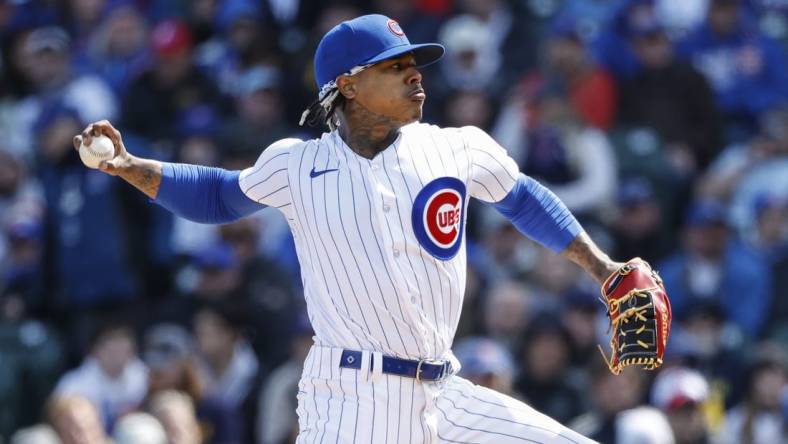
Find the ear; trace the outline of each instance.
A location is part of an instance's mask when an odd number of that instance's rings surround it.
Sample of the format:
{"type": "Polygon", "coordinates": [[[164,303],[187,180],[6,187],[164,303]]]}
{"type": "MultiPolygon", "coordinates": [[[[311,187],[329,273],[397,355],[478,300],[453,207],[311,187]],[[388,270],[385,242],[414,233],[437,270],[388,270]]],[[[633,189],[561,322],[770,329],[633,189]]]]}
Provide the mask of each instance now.
{"type": "Polygon", "coordinates": [[[337,85],[340,93],[347,99],[353,99],[357,93],[355,81],[351,76],[340,76],[337,80],[337,85]]]}

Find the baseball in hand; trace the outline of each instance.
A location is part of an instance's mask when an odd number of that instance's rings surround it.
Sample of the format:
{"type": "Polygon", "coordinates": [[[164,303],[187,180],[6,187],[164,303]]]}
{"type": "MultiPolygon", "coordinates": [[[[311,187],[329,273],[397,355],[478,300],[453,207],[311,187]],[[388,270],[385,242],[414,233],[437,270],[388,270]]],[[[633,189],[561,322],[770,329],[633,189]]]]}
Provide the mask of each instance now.
{"type": "Polygon", "coordinates": [[[115,155],[115,149],[112,141],[108,136],[100,135],[92,138],[91,145],[87,146],[83,142],[80,146],[79,151],[79,155],[83,163],[90,168],[97,169],[102,161],[107,161],[113,159],[115,155]]]}

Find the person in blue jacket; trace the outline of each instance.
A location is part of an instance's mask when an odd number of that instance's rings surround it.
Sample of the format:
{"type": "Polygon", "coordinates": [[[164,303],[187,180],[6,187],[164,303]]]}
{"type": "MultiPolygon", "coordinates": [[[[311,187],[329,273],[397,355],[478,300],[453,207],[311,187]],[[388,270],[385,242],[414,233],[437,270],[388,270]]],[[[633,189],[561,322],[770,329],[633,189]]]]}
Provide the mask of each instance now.
{"type": "Polygon", "coordinates": [[[679,44],[679,54],[688,60],[706,76],[715,92],[718,106],[728,118],[729,122],[745,129],[752,128],[759,114],[788,98],[788,72],[785,68],[787,62],[784,50],[779,44],[760,33],[739,0],[710,0],[706,21],[679,44]]]}
{"type": "Polygon", "coordinates": [[[696,305],[713,301],[721,306],[726,321],[733,324],[748,338],[757,338],[763,330],[770,304],[772,275],[768,264],[763,257],[732,237],[726,221],[725,207],[716,201],[702,200],[694,203],[690,208],[686,218],[681,249],[658,266],[666,289],[671,296],[671,303],[674,315],[680,320],[691,315],[696,305]]]}

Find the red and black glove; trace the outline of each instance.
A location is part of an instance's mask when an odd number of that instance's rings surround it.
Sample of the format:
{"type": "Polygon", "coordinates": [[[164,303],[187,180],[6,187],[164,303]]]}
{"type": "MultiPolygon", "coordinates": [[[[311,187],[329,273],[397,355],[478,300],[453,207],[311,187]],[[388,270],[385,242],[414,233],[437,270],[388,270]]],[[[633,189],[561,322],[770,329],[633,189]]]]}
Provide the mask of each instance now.
{"type": "Polygon", "coordinates": [[[639,258],[633,258],[607,279],[602,286],[602,295],[607,306],[613,334],[611,341],[612,354],[610,358],[604,357],[612,373],[618,374],[627,366],[636,365],[648,370],[653,370],[661,365],[670,330],[672,316],[670,304],[661,279],[648,263],[639,258]]]}

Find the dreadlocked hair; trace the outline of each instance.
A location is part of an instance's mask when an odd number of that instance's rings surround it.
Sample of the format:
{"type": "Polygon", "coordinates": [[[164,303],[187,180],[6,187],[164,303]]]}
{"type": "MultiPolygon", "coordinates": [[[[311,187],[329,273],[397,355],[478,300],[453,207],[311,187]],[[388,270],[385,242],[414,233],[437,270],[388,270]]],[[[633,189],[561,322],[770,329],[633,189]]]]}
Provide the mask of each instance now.
{"type": "Polygon", "coordinates": [[[344,96],[341,95],[338,88],[334,87],[326,92],[326,93],[311,103],[308,107],[302,114],[299,122],[299,126],[306,124],[311,127],[315,127],[319,124],[326,124],[332,132],[339,126],[339,122],[335,112],[337,108],[341,107],[344,103],[344,96]]]}

